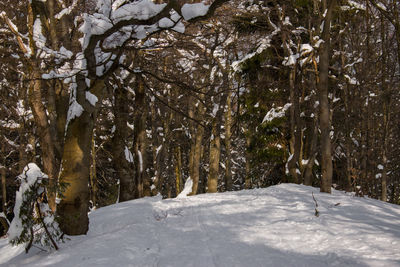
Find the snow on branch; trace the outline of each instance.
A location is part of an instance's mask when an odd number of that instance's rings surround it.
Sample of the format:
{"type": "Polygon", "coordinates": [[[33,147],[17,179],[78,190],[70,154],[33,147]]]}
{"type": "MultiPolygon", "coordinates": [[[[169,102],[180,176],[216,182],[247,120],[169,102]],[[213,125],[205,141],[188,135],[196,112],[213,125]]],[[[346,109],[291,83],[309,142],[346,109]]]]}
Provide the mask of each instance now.
{"type": "Polygon", "coordinates": [[[55,16],[56,19],[61,19],[64,15],[68,15],[77,7],[78,1],[79,0],[74,0],[72,4],[69,6],[67,8],[63,2],[63,6],[64,8],[57,14],[55,16]]]}
{"type": "Polygon", "coordinates": [[[188,4],[183,1],[167,1],[169,3],[157,4],[149,0],[142,0],[133,2],[119,1],[112,3],[108,0],[100,0],[97,5],[97,12],[93,14],[82,14],[83,23],[78,30],[84,34],[80,40],[83,54],[87,60],[88,75],[94,77],[99,77],[104,75],[110,70],[112,65],[117,58],[116,54],[110,56],[115,58],[107,60],[108,67],[102,62],[95,62],[103,50],[117,50],[125,45],[128,41],[133,39],[140,40],[145,38],[151,34],[162,30],[171,29],[180,32],[184,32],[184,26],[179,20],[194,21],[205,18],[211,15],[217,7],[229,0],[215,0],[210,6],[203,3],[188,4]],[[103,65],[95,71],[95,66],[103,65]]]}
{"type": "Polygon", "coordinates": [[[7,14],[4,11],[0,13],[0,18],[2,18],[5,22],[7,25],[9,29],[16,37],[21,50],[25,55],[25,56],[29,58],[31,56],[32,52],[28,45],[26,45],[23,41],[23,36],[19,31],[17,26],[8,18],[7,14]]]}
{"type": "Polygon", "coordinates": [[[348,0],[347,3],[347,5],[341,6],[341,9],[344,10],[348,10],[353,9],[365,11],[366,10],[366,6],[365,5],[352,0],[348,0]]]}
{"type": "MultiPolygon", "coordinates": [[[[71,94],[66,129],[71,121],[77,117],[81,116],[84,111],[84,105],[78,101],[76,96],[77,84],[76,74],[83,75],[87,85],[86,91],[90,89],[91,80],[101,79],[119,66],[124,46],[131,40],[142,40],[154,33],[170,29],[179,32],[184,32],[185,27],[181,20],[191,22],[211,16],[217,7],[229,0],[215,0],[209,5],[202,3],[189,4],[179,0],[172,0],[162,4],[157,4],[150,0],[123,1],[98,0],[95,14],[83,13],[80,17],[81,24],[78,29],[82,36],[79,40],[81,48],[74,54],[62,47],[64,53],[56,53],[60,59],[74,59],[74,64],[67,62],[60,67],[42,75],[43,79],[61,78],[66,83],[70,83],[71,94]]],[[[35,39],[37,46],[44,52],[50,55],[52,50],[45,46],[46,39],[41,33],[40,19],[35,21],[35,39]]],[[[89,91],[87,100],[93,106],[97,101],[89,91]]],[[[69,9],[61,12],[68,14],[69,9]]],[[[63,16],[59,13],[58,17],[63,16]]]]}
{"type": "Polygon", "coordinates": [[[264,118],[262,122],[262,123],[266,122],[270,122],[277,118],[280,118],[285,116],[285,112],[288,110],[291,105],[291,103],[287,103],[282,107],[273,108],[269,111],[268,112],[264,118]]]}

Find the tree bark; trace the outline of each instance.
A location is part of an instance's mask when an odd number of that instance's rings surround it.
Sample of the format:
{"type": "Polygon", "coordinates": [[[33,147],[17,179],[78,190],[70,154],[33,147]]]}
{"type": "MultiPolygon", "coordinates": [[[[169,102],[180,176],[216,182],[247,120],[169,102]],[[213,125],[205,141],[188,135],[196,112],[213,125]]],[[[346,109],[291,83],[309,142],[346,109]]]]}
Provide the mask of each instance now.
{"type": "Polygon", "coordinates": [[[97,177],[96,158],[96,153],[95,140],[95,136],[93,133],[92,137],[91,148],[91,157],[92,159],[90,169],[90,195],[91,197],[90,198],[92,202],[93,208],[96,208],[97,204],[97,194],[98,190],[97,181],[97,177]]]}
{"type": "Polygon", "coordinates": [[[18,172],[18,173],[22,173],[22,172],[24,168],[27,164],[28,162],[26,150],[26,146],[22,143],[26,142],[24,137],[26,134],[25,123],[24,118],[21,118],[20,123],[20,127],[18,128],[18,132],[20,140],[20,143],[18,148],[19,152],[18,172]]]}
{"type": "Polygon", "coordinates": [[[220,128],[219,124],[215,121],[214,121],[212,129],[212,135],[210,143],[210,148],[209,169],[209,173],[208,177],[207,184],[208,189],[207,190],[208,193],[213,193],[217,192],[218,188],[218,176],[219,172],[220,156],[220,131],[217,129],[220,128]]]}
{"type": "Polygon", "coordinates": [[[5,166],[2,166],[1,170],[1,174],[2,190],[2,209],[5,215],[6,213],[7,215],[7,202],[6,179],[6,171],[5,166]]]}
{"type": "Polygon", "coordinates": [[[349,90],[349,86],[350,85],[346,84],[344,92],[345,94],[344,100],[345,110],[345,119],[344,123],[345,129],[345,134],[346,166],[346,191],[350,193],[353,189],[352,174],[353,176],[352,163],[351,155],[352,147],[352,142],[350,134],[351,134],[350,118],[349,117],[351,113],[351,111],[349,103],[349,97],[350,93],[349,90]]]}
{"type": "MultiPolygon", "coordinates": [[[[381,83],[383,98],[383,129],[382,138],[383,136],[382,145],[382,165],[383,165],[381,181],[381,200],[386,202],[388,200],[387,191],[387,167],[388,161],[387,157],[388,151],[388,142],[390,131],[389,123],[391,118],[390,114],[390,110],[391,102],[389,89],[387,84],[387,71],[386,67],[388,62],[388,56],[385,45],[386,38],[385,33],[385,26],[384,21],[382,15],[381,22],[381,33],[382,55],[383,64],[384,64],[381,77],[381,83]]],[[[400,38],[398,41],[398,45],[400,45],[400,38]]],[[[399,56],[399,65],[400,63],[400,54],[399,56]]],[[[400,53],[400,49],[398,46],[398,50],[400,53]]]]}
{"type": "Polygon", "coordinates": [[[231,134],[232,122],[232,95],[230,91],[227,96],[227,109],[225,115],[225,146],[226,150],[225,171],[225,190],[230,192],[233,188],[232,172],[231,165],[231,140],[232,132],[231,134]]]}
{"type": "Polygon", "coordinates": [[[154,172],[153,181],[152,181],[154,186],[152,192],[153,196],[158,194],[162,190],[161,171],[161,163],[160,159],[162,154],[162,152],[164,149],[164,144],[161,139],[160,141],[158,130],[158,122],[156,109],[155,105],[156,105],[154,101],[152,101],[151,106],[151,117],[152,123],[151,121],[152,133],[152,142],[153,164],[153,168],[154,172]]]}
{"type": "Polygon", "coordinates": [[[316,124],[317,123],[313,124],[313,129],[310,143],[311,142],[308,155],[308,161],[305,166],[304,169],[304,185],[311,186],[312,186],[314,177],[312,171],[316,157],[317,153],[317,145],[318,129],[316,124]]]}
{"type": "Polygon", "coordinates": [[[127,141],[129,130],[127,124],[129,114],[128,97],[128,91],[123,88],[119,83],[114,92],[114,114],[115,122],[114,120],[115,130],[112,140],[113,144],[113,161],[115,169],[119,178],[120,184],[119,201],[122,202],[134,199],[136,188],[135,188],[133,159],[127,159],[126,153],[131,153],[127,145],[127,141]]]}
{"type": "Polygon", "coordinates": [[[48,198],[49,207],[54,211],[56,210],[55,195],[56,180],[58,173],[58,168],[56,163],[56,159],[55,148],[49,123],[47,113],[42,101],[42,94],[41,90],[42,86],[41,81],[41,77],[40,73],[33,69],[33,75],[29,90],[29,97],[33,115],[34,116],[34,120],[38,130],[39,140],[42,152],[42,157],[44,172],[48,175],[49,179],[49,183],[48,198]]]}
{"type": "MultiPolygon", "coordinates": [[[[300,124],[299,97],[298,86],[297,88],[296,83],[297,61],[290,67],[289,76],[289,92],[291,105],[290,108],[290,134],[291,136],[289,141],[290,155],[287,165],[289,173],[289,182],[300,183],[300,172],[298,168],[299,161],[301,149],[301,130],[302,128],[300,124]]],[[[289,44],[287,33],[290,30],[285,28],[287,27],[281,21],[281,27],[285,29],[282,33],[282,45],[284,49],[284,53],[286,57],[290,57],[292,54],[289,44]]],[[[284,8],[282,11],[284,15],[284,8]]]]}
{"type": "MultiPolygon", "coordinates": [[[[310,122],[308,123],[307,128],[309,134],[307,134],[307,143],[306,147],[307,151],[307,162],[304,167],[303,174],[303,182],[305,185],[312,186],[314,178],[313,172],[313,168],[315,163],[315,161],[317,154],[318,130],[318,113],[314,106],[315,101],[315,97],[312,93],[309,107],[311,111],[314,116],[310,122]]],[[[313,68],[315,72],[310,74],[308,81],[308,87],[310,88],[310,92],[317,91],[316,85],[318,84],[319,79],[317,75],[318,71],[318,65],[316,61],[315,54],[312,54],[312,62],[313,68]]]]}
{"type": "Polygon", "coordinates": [[[245,159],[246,159],[245,168],[246,172],[245,177],[245,189],[250,189],[252,188],[251,171],[251,162],[250,164],[251,156],[251,152],[250,154],[249,149],[251,142],[250,136],[247,132],[246,135],[246,146],[245,159]]]}
{"type": "MultiPolygon", "coordinates": [[[[6,180],[6,161],[4,157],[3,160],[1,163],[2,166],[0,166],[1,170],[0,169],[1,175],[2,194],[2,209],[5,215],[7,215],[7,202],[6,185],[7,187],[6,180]]],[[[2,154],[5,155],[5,148],[3,144],[2,149],[2,154]]]]}
{"type": "Polygon", "coordinates": [[[290,72],[290,78],[289,76],[290,84],[290,99],[291,103],[290,112],[290,124],[291,134],[290,145],[291,157],[288,162],[288,166],[290,178],[290,181],[294,183],[300,183],[300,175],[299,170],[297,165],[299,162],[301,147],[301,128],[300,122],[299,101],[299,97],[298,88],[296,88],[296,66],[293,66],[290,72]]]}
{"type": "Polygon", "coordinates": [[[182,189],[182,157],[180,145],[175,148],[175,181],[176,181],[175,185],[176,191],[176,196],[177,194],[178,196],[182,189]]]}
{"type": "Polygon", "coordinates": [[[336,0],[330,0],[329,2],[327,13],[324,20],[324,26],[322,34],[322,38],[323,42],[320,47],[319,53],[320,57],[319,68],[319,77],[318,90],[320,109],[320,113],[319,117],[321,134],[321,156],[322,160],[321,165],[321,182],[320,191],[322,192],[331,193],[332,179],[332,157],[330,133],[331,129],[329,100],[328,96],[329,90],[329,72],[330,50],[330,36],[331,38],[330,30],[333,10],[336,4],[336,0]]]}
{"type": "MultiPolygon", "coordinates": [[[[49,176],[49,183],[47,197],[49,206],[54,212],[56,209],[56,204],[55,200],[56,196],[55,191],[59,166],[57,166],[57,160],[54,141],[49,122],[49,118],[47,114],[46,109],[43,103],[42,88],[42,79],[39,66],[38,65],[37,58],[31,58],[28,63],[29,63],[30,73],[31,73],[29,86],[28,95],[35,123],[37,127],[39,137],[39,141],[42,152],[42,157],[44,172],[49,176]]],[[[30,49],[34,55],[36,51],[35,43],[33,39],[34,32],[33,31],[33,25],[38,15],[43,20],[41,13],[45,11],[38,6],[35,6],[41,4],[34,0],[28,7],[28,27],[30,43],[30,49]]],[[[25,49],[21,47],[21,51],[25,49]]]]}
{"type": "MultiPolygon", "coordinates": [[[[190,175],[193,181],[192,191],[189,195],[195,195],[198,193],[198,189],[200,177],[200,164],[202,156],[202,144],[204,133],[204,127],[198,123],[196,133],[192,133],[192,140],[193,144],[190,149],[194,151],[190,153],[193,153],[192,172],[190,175]]],[[[204,116],[205,112],[205,108],[201,102],[199,102],[198,104],[197,115],[198,113],[198,118],[202,118],[204,116]]],[[[204,98],[204,95],[199,96],[204,98]]]]}
{"type": "Polygon", "coordinates": [[[134,151],[135,173],[135,180],[134,178],[136,189],[135,198],[140,198],[145,196],[144,191],[149,192],[145,195],[150,195],[150,185],[147,179],[145,169],[146,171],[146,151],[147,145],[146,124],[147,110],[145,100],[145,93],[143,81],[139,80],[135,89],[135,109],[134,132],[134,145],[133,143],[134,151]]]}
{"type": "MultiPolygon", "coordinates": [[[[220,96],[218,105],[219,105],[218,111],[217,111],[213,120],[212,129],[212,136],[210,142],[210,148],[209,169],[209,173],[207,183],[208,190],[206,191],[209,193],[214,193],[218,191],[218,181],[220,160],[221,150],[221,127],[222,121],[224,114],[225,105],[227,100],[227,96],[224,92],[220,96]]],[[[229,84],[226,71],[223,74],[225,85],[229,84]]]]}
{"type": "Polygon", "coordinates": [[[204,130],[203,126],[199,125],[198,124],[197,129],[195,136],[194,145],[193,167],[193,171],[191,177],[193,181],[192,191],[190,195],[196,195],[198,192],[198,188],[200,177],[200,166],[202,151],[202,142],[204,134],[204,130]]]}
{"type": "MultiPolygon", "coordinates": [[[[77,75],[76,80],[77,85],[76,92],[76,102],[82,106],[83,110],[80,116],[74,118],[69,121],[65,139],[62,161],[62,169],[60,173],[60,183],[65,184],[66,188],[62,195],[62,198],[57,210],[61,220],[60,227],[63,232],[68,235],[78,235],[85,234],[88,230],[89,219],[87,214],[89,206],[89,190],[88,186],[90,173],[91,151],[91,141],[94,125],[94,115],[96,108],[86,98],[87,87],[84,76],[77,75]]],[[[93,83],[90,88],[90,92],[98,98],[97,104],[101,102],[101,98],[104,88],[104,80],[97,80],[92,82],[93,83]]]]}
{"type": "MultiPolygon", "coordinates": [[[[193,138],[196,134],[196,128],[194,122],[190,119],[188,123],[189,125],[189,129],[191,137],[190,140],[189,162],[188,168],[189,170],[189,176],[193,181],[193,169],[194,159],[195,153],[194,155],[195,149],[195,138],[193,138]]],[[[194,118],[195,114],[194,109],[195,111],[195,101],[193,97],[192,96],[188,96],[188,114],[190,118],[194,118]]]]}

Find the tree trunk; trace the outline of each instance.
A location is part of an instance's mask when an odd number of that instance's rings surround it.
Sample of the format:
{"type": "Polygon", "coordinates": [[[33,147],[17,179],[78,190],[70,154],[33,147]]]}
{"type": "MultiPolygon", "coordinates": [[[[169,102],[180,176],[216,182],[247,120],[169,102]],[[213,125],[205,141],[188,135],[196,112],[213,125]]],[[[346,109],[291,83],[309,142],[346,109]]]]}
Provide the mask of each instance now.
{"type": "Polygon", "coordinates": [[[7,205],[6,182],[6,171],[5,166],[2,166],[1,170],[1,174],[2,190],[2,209],[5,215],[6,213],[7,215],[7,205]]]}
{"type": "Polygon", "coordinates": [[[22,172],[24,168],[27,164],[28,162],[26,150],[26,146],[24,144],[25,140],[24,136],[26,135],[26,131],[24,118],[21,118],[20,123],[20,127],[18,128],[18,132],[20,140],[20,143],[18,148],[19,152],[18,172],[18,173],[22,173],[22,172]]]}
{"type": "MultiPolygon", "coordinates": [[[[195,140],[194,136],[196,136],[196,126],[192,120],[189,120],[188,125],[189,123],[189,131],[191,136],[190,141],[189,161],[188,172],[189,172],[189,176],[193,181],[194,164],[195,140]]],[[[195,104],[196,102],[192,96],[188,96],[188,114],[190,118],[195,118],[195,104]]]]}
{"type": "MultiPolygon", "coordinates": [[[[2,209],[5,215],[7,215],[7,206],[6,181],[6,161],[4,157],[3,160],[1,163],[2,166],[0,166],[1,170],[0,169],[1,175],[2,194],[2,209]]],[[[5,155],[5,148],[3,144],[2,149],[2,154],[5,155]]]]}
{"type": "MultiPolygon", "coordinates": [[[[42,79],[38,59],[33,57],[29,62],[32,75],[28,94],[35,123],[38,128],[39,141],[42,152],[42,157],[44,172],[49,176],[49,185],[47,189],[47,197],[49,206],[54,212],[56,209],[56,189],[62,150],[62,142],[64,135],[66,116],[66,110],[68,106],[66,90],[59,90],[62,101],[57,103],[55,87],[41,81],[42,79]],[[42,96],[43,86],[47,86],[47,107],[44,106],[42,96]]],[[[28,23],[30,46],[33,55],[36,55],[37,49],[33,37],[34,33],[33,29],[34,21],[38,18],[42,21],[42,30],[47,31],[51,34],[49,40],[53,49],[58,51],[59,45],[55,18],[54,16],[57,5],[54,0],[50,0],[44,4],[40,1],[31,1],[28,7],[28,23]]],[[[52,82],[53,85],[58,85],[63,86],[60,82],[52,82]]]]}
{"type": "MultiPolygon", "coordinates": [[[[385,26],[384,21],[382,16],[381,21],[381,35],[382,53],[382,57],[384,65],[381,77],[381,82],[383,98],[383,131],[382,138],[383,136],[382,145],[382,165],[383,165],[381,181],[381,200],[386,202],[388,200],[387,191],[387,168],[388,160],[387,158],[389,133],[390,129],[389,124],[391,116],[390,115],[390,108],[391,104],[390,93],[387,83],[387,73],[386,68],[388,60],[388,55],[385,46],[386,39],[385,32],[385,26]]],[[[400,45],[400,38],[398,41],[398,45],[400,45]]],[[[400,63],[400,54],[399,55],[399,65],[400,63]]],[[[397,50],[400,52],[400,48],[397,50]]]]}
{"type": "Polygon", "coordinates": [[[231,134],[232,122],[232,96],[231,92],[229,92],[227,98],[227,110],[225,116],[225,145],[226,151],[225,172],[225,190],[230,192],[233,188],[232,172],[231,167],[231,140],[232,132],[231,134]]]}
{"type": "Polygon", "coordinates": [[[150,185],[147,179],[145,169],[146,171],[146,151],[147,145],[146,124],[147,110],[145,100],[145,93],[143,81],[139,80],[135,89],[135,109],[134,132],[134,146],[135,176],[136,196],[134,197],[139,198],[145,196],[144,191],[149,192],[145,195],[150,195],[150,185]]]}
{"type": "Polygon", "coordinates": [[[114,167],[117,173],[120,183],[119,201],[122,202],[134,199],[135,197],[135,190],[133,158],[129,158],[131,154],[127,145],[127,141],[129,130],[127,124],[129,114],[128,93],[119,83],[114,92],[114,119],[115,131],[112,139],[113,145],[113,151],[112,149],[114,167]]]}
{"type": "Polygon", "coordinates": [[[175,184],[173,170],[171,173],[172,165],[172,157],[173,153],[171,153],[171,148],[173,147],[172,142],[172,136],[173,132],[171,129],[174,114],[168,109],[163,111],[166,115],[164,120],[162,121],[163,125],[162,149],[161,149],[159,157],[160,179],[160,185],[161,191],[163,196],[167,196],[169,199],[172,195],[170,188],[175,184]]]}
{"type": "Polygon", "coordinates": [[[394,24],[393,22],[395,29],[396,38],[397,46],[397,58],[399,67],[400,69],[400,21],[399,10],[397,6],[398,5],[395,1],[394,3],[395,7],[393,8],[394,16],[394,24]]]}
{"type": "MultiPolygon", "coordinates": [[[[352,146],[351,133],[352,129],[350,119],[350,114],[352,114],[352,109],[350,103],[350,84],[346,81],[344,81],[346,84],[344,87],[344,96],[343,100],[344,104],[344,136],[345,140],[344,145],[345,143],[346,166],[345,175],[346,175],[345,180],[345,190],[350,193],[353,189],[353,184],[352,180],[353,176],[352,160],[351,156],[353,147],[352,146]]],[[[345,71],[346,62],[346,58],[343,53],[341,56],[341,70],[345,71]]],[[[342,41],[340,41],[340,51],[344,50],[343,49],[342,41]]],[[[344,80],[347,79],[343,77],[344,80]]]]}
{"type": "Polygon", "coordinates": [[[345,110],[345,119],[344,123],[345,129],[345,137],[346,169],[346,191],[350,193],[353,189],[352,174],[353,176],[352,165],[351,153],[352,149],[352,142],[350,134],[351,134],[351,128],[349,118],[350,114],[351,114],[349,102],[349,88],[348,83],[345,87],[345,96],[344,100],[345,110]]]}
{"type": "Polygon", "coordinates": [[[42,157],[44,172],[48,175],[49,179],[49,183],[48,198],[49,207],[54,211],[56,210],[55,195],[56,180],[58,173],[58,167],[56,163],[56,159],[55,148],[50,127],[46,110],[42,101],[42,95],[41,88],[42,90],[41,76],[39,72],[33,70],[33,75],[31,83],[30,81],[29,94],[30,103],[32,110],[33,115],[35,123],[37,127],[40,145],[42,152],[42,157]]]}
{"type": "Polygon", "coordinates": [[[202,152],[202,142],[204,134],[204,130],[203,126],[199,125],[198,124],[195,139],[194,149],[193,164],[193,171],[191,177],[193,181],[192,191],[190,195],[196,195],[198,191],[198,187],[200,178],[200,165],[202,152]]]}
{"type": "Polygon", "coordinates": [[[54,102],[55,106],[54,110],[55,116],[49,121],[51,122],[52,132],[54,132],[54,140],[55,148],[57,159],[57,164],[59,164],[61,160],[63,149],[63,145],[65,133],[65,129],[67,117],[68,108],[69,104],[69,95],[66,86],[62,81],[56,80],[52,86],[50,86],[49,90],[53,96],[51,98],[51,102],[54,102]]]}
{"type": "MultiPolygon", "coordinates": [[[[59,165],[60,160],[62,152],[62,148],[61,143],[57,142],[60,138],[58,137],[57,118],[57,105],[56,100],[55,87],[57,83],[56,81],[48,81],[46,82],[42,82],[42,86],[46,86],[47,96],[46,94],[47,102],[47,107],[46,105],[48,117],[50,130],[52,138],[52,141],[54,145],[54,150],[56,158],[56,164],[59,165]]],[[[62,134],[61,138],[61,140],[63,136],[62,134]]]]}
{"type": "MultiPolygon", "coordinates": [[[[312,121],[307,122],[307,128],[308,132],[307,137],[307,145],[305,146],[307,150],[307,162],[304,167],[303,174],[303,183],[308,186],[312,186],[314,178],[313,172],[313,168],[315,163],[315,161],[317,154],[318,130],[318,113],[314,106],[316,98],[312,93],[309,104],[309,108],[314,115],[312,121]]],[[[317,92],[316,86],[318,83],[318,76],[316,75],[318,72],[318,67],[314,53],[312,56],[312,62],[313,68],[315,72],[314,73],[310,73],[307,84],[310,89],[310,94],[312,91],[317,92]]]]}
{"type": "MultiPolygon", "coordinates": [[[[297,165],[299,161],[301,149],[301,131],[299,105],[299,93],[296,84],[297,61],[290,67],[289,76],[289,90],[291,106],[290,107],[290,134],[291,136],[289,142],[290,156],[288,160],[287,165],[289,173],[289,182],[298,183],[300,182],[300,172],[297,165]]],[[[284,31],[282,31],[282,44],[284,51],[285,57],[290,57],[292,53],[291,48],[290,50],[287,34],[288,30],[282,21],[280,26],[283,27],[284,31]]],[[[281,11],[284,13],[284,10],[281,11]]]]}
{"type": "MultiPolygon", "coordinates": [[[[190,175],[193,181],[192,191],[189,195],[196,195],[198,192],[198,188],[200,177],[200,164],[202,156],[202,144],[204,133],[204,127],[198,123],[196,132],[192,134],[192,139],[194,138],[193,142],[193,146],[191,148],[193,151],[192,173],[190,175]]],[[[204,116],[205,112],[205,108],[201,102],[200,101],[198,108],[198,118],[202,118],[204,116]]]]}
{"type": "Polygon", "coordinates": [[[252,188],[251,173],[251,163],[250,165],[251,153],[249,152],[250,142],[251,144],[250,134],[246,133],[246,145],[245,160],[246,158],[245,168],[246,172],[245,177],[245,189],[250,189],[252,188]]]}
{"type": "MultiPolygon", "coordinates": [[[[61,220],[60,226],[62,231],[68,235],[76,235],[87,234],[89,221],[88,219],[89,197],[89,190],[88,185],[89,181],[91,157],[91,141],[94,125],[94,115],[96,108],[86,98],[87,88],[84,76],[78,75],[76,78],[77,86],[75,94],[72,98],[75,102],[75,107],[79,104],[83,109],[80,115],[70,120],[68,126],[65,139],[62,161],[63,167],[60,173],[60,183],[66,185],[65,191],[63,192],[61,201],[57,210],[61,220]]],[[[94,94],[98,99],[97,103],[101,103],[101,98],[104,88],[104,80],[95,80],[90,88],[90,93],[94,94]]]]}
{"type": "Polygon", "coordinates": [[[152,181],[154,186],[152,191],[152,195],[156,195],[160,192],[161,192],[162,187],[161,178],[161,166],[160,157],[164,148],[164,144],[163,144],[162,140],[159,140],[159,136],[157,124],[158,122],[156,109],[154,101],[152,101],[151,106],[151,112],[152,120],[151,124],[152,130],[152,142],[153,162],[154,176],[152,181]]]}
{"type": "Polygon", "coordinates": [[[290,182],[296,183],[300,183],[300,175],[299,170],[297,165],[299,161],[301,148],[301,129],[300,120],[299,103],[299,99],[298,88],[296,88],[296,66],[293,66],[290,72],[290,99],[291,103],[290,112],[290,124],[291,134],[290,145],[291,157],[288,162],[288,166],[290,178],[290,182]]]}
{"type": "Polygon", "coordinates": [[[386,149],[384,147],[383,149],[382,162],[383,166],[382,173],[381,188],[382,186],[381,193],[381,200],[386,202],[387,200],[387,163],[386,149]]]}
{"type": "Polygon", "coordinates": [[[90,175],[90,200],[91,198],[93,208],[96,208],[97,204],[97,198],[96,198],[98,190],[97,181],[97,177],[96,158],[96,152],[95,141],[95,137],[94,132],[92,136],[91,149],[92,149],[91,154],[92,162],[91,160],[90,175]]]}
{"type": "Polygon", "coordinates": [[[209,173],[207,183],[207,188],[208,186],[207,192],[209,193],[213,193],[217,192],[218,188],[218,176],[219,172],[220,156],[220,131],[216,127],[220,128],[219,124],[215,121],[214,120],[212,131],[212,135],[210,143],[210,148],[209,169],[209,173]]]}
{"type": "Polygon", "coordinates": [[[175,148],[175,181],[176,181],[175,185],[176,191],[176,196],[177,194],[178,196],[182,189],[182,158],[180,145],[175,148]]]}
{"type": "Polygon", "coordinates": [[[311,186],[312,186],[313,182],[313,178],[314,178],[312,170],[313,168],[317,153],[317,145],[318,129],[316,123],[313,126],[312,136],[311,138],[311,142],[308,155],[308,161],[305,166],[304,171],[304,185],[311,186]]]}
{"type": "MultiPolygon", "coordinates": [[[[227,95],[223,92],[220,96],[218,105],[219,105],[218,111],[217,111],[213,120],[212,129],[212,136],[210,141],[210,145],[209,172],[207,183],[208,190],[206,191],[209,193],[214,193],[218,191],[218,181],[220,160],[221,150],[221,128],[222,120],[224,115],[224,111],[227,99],[227,95]]],[[[225,85],[229,85],[229,80],[225,71],[223,74],[225,85]]]]}
{"type": "Polygon", "coordinates": [[[323,42],[320,47],[319,77],[318,90],[320,109],[320,113],[319,117],[321,134],[321,156],[322,160],[321,165],[321,185],[320,190],[323,192],[331,193],[332,177],[332,157],[330,133],[331,129],[329,100],[328,96],[329,90],[329,72],[330,50],[330,30],[333,10],[336,4],[336,0],[330,0],[329,3],[327,13],[324,20],[324,26],[322,34],[322,38],[323,42]]]}

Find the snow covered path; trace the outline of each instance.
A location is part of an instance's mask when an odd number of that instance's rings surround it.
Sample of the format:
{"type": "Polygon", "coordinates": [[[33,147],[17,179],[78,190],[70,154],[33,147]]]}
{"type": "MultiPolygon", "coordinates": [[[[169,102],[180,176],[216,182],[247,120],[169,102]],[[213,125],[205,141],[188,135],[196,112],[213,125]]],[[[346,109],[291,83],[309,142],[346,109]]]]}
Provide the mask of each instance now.
{"type": "Polygon", "coordinates": [[[335,190],[332,195],[321,194],[317,188],[288,184],[283,184],[265,189],[249,190],[219,194],[208,194],[178,199],[162,200],[158,198],[148,198],[122,203],[97,210],[90,214],[90,230],[87,236],[73,237],[61,246],[61,250],[49,253],[34,249],[26,255],[21,247],[14,248],[8,245],[6,239],[0,239],[0,266],[141,266],[211,266],[393,266],[400,266],[400,207],[367,198],[359,198],[335,190]],[[318,201],[320,216],[314,217],[314,203],[312,191],[318,201]]]}

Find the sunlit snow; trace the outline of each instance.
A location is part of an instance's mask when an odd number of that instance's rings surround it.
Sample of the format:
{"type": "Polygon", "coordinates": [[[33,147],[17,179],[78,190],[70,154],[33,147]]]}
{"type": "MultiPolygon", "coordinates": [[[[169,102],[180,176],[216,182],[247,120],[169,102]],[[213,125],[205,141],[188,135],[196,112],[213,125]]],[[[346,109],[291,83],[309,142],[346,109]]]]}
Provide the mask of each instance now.
{"type": "Polygon", "coordinates": [[[50,253],[34,248],[26,255],[20,247],[12,247],[7,243],[7,239],[0,239],[0,266],[7,266],[141,266],[275,266],[400,266],[400,207],[398,206],[333,190],[332,195],[320,193],[318,188],[289,184],[283,184],[269,188],[216,194],[205,194],[184,198],[163,200],[158,197],[146,198],[110,206],[93,211],[90,215],[90,230],[86,236],[71,237],[71,240],[61,245],[61,249],[50,253]],[[318,204],[319,217],[315,217],[315,205],[312,195],[312,191],[318,204]]]}

